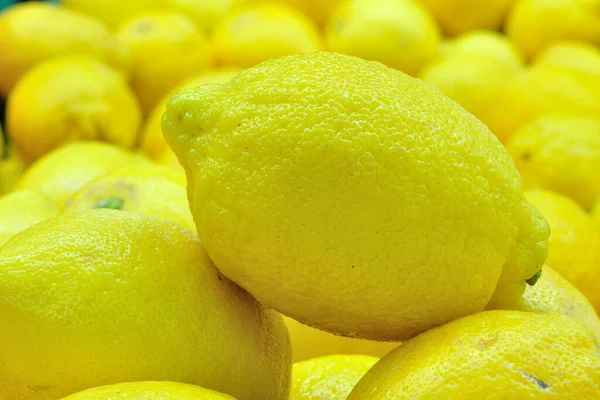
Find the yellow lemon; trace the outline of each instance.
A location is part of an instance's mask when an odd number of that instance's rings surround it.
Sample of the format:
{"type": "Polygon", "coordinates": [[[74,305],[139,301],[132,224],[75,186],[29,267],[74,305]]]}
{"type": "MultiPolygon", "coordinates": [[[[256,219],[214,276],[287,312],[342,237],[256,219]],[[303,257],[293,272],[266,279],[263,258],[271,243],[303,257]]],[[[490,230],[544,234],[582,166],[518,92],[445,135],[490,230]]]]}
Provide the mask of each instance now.
{"type": "Polygon", "coordinates": [[[225,83],[238,74],[242,70],[237,68],[223,68],[205,72],[188,79],[179,85],[160,100],[149,115],[142,130],[141,141],[141,149],[150,157],[154,158],[169,157],[164,154],[171,153],[163,135],[161,125],[163,115],[166,109],[166,105],[170,97],[178,91],[208,84],[225,83]]]}
{"type": "Polygon", "coordinates": [[[548,221],[551,231],[548,243],[549,254],[546,264],[558,272],[580,290],[590,301],[596,310],[600,310],[600,292],[597,285],[600,280],[600,234],[590,216],[577,203],[562,195],[544,190],[532,190],[525,193],[527,198],[544,214],[548,221]]]}
{"type": "Polygon", "coordinates": [[[0,195],[8,193],[14,189],[20,179],[26,168],[25,163],[14,147],[9,145],[4,150],[4,156],[0,158],[0,195]]]}
{"type": "Polygon", "coordinates": [[[585,325],[568,317],[557,315],[546,315],[514,311],[488,311],[466,317],[429,331],[409,341],[389,354],[376,364],[355,387],[347,400],[411,400],[420,398],[430,400],[509,399],[597,399],[600,392],[600,355],[594,335],[585,325]]]}
{"type": "Polygon", "coordinates": [[[112,36],[106,26],[101,22],[95,19],[49,3],[41,2],[31,2],[18,4],[0,13],[0,88],[0,95],[6,96],[17,81],[28,69],[45,60],[63,55],[81,54],[94,57],[118,68],[125,68],[128,63],[128,50],[112,36]]]}
{"type": "Polygon", "coordinates": [[[0,246],[10,239],[11,237],[37,223],[52,217],[58,215],[59,209],[58,205],[43,194],[29,190],[15,191],[0,197],[0,246]]]}
{"type": "Polygon", "coordinates": [[[250,0],[163,0],[169,8],[179,11],[185,14],[195,22],[199,28],[206,32],[211,32],[214,28],[216,24],[235,8],[249,1],[250,0]]]}
{"type": "Polygon", "coordinates": [[[578,116],[592,116],[600,114],[600,78],[586,74],[578,74],[559,67],[548,65],[538,65],[524,71],[515,79],[508,82],[504,91],[494,104],[493,111],[486,122],[492,131],[498,136],[501,141],[505,142],[523,125],[533,120],[546,115],[557,113],[578,116]]]}
{"type": "Polygon", "coordinates": [[[63,400],[129,400],[133,399],[140,400],[235,400],[234,398],[224,394],[196,386],[186,384],[170,382],[136,382],[132,383],[123,383],[90,389],[63,398],[63,400]]]}
{"type": "Polygon", "coordinates": [[[423,66],[437,55],[440,38],[439,30],[433,17],[419,4],[412,0],[345,0],[333,13],[326,27],[326,37],[328,46],[331,51],[357,56],[369,60],[379,61],[390,67],[398,69],[412,75],[417,75],[423,66]]]}
{"type": "Polygon", "coordinates": [[[519,70],[498,61],[494,58],[488,58],[475,53],[471,55],[448,55],[440,61],[427,66],[418,77],[424,81],[430,83],[485,123],[491,118],[490,114],[494,112],[494,107],[508,82],[517,77],[519,70]]]}
{"type": "Polygon", "coordinates": [[[139,15],[125,23],[118,31],[117,36],[131,48],[132,66],[132,85],[145,112],[148,113],[164,95],[182,80],[211,66],[213,59],[209,41],[188,17],[182,14],[171,12],[152,12],[139,15]]]}
{"type": "Polygon", "coordinates": [[[532,121],[522,126],[507,143],[507,148],[523,178],[524,185],[529,188],[538,187],[561,193],[575,200],[585,208],[589,208],[600,195],[600,177],[597,173],[600,169],[600,119],[551,114],[532,121]]]}
{"type": "Polygon", "coordinates": [[[223,65],[232,65],[242,67],[250,67],[256,64],[269,59],[296,53],[314,52],[321,48],[321,39],[317,28],[312,22],[299,12],[293,9],[273,3],[260,3],[249,5],[225,17],[215,28],[213,39],[216,57],[218,62],[223,65]]]}
{"type": "Polygon", "coordinates": [[[558,40],[567,39],[586,41],[595,44],[600,44],[600,0],[516,0],[508,17],[506,25],[506,32],[512,40],[524,53],[528,57],[533,57],[547,46],[558,40]]]}
{"type": "Polygon", "coordinates": [[[420,0],[431,12],[436,18],[445,33],[451,36],[478,29],[486,29],[495,30],[499,28],[502,24],[510,7],[515,0],[488,0],[484,1],[478,0],[420,0]]]}
{"type": "Polygon", "coordinates": [[[67,213],[100,208],[107,208],[121,210],[168,220],[188,229],[195,230],[194,222],[189,210],[186,190],[185,173],[166,166],[152,165],[128,167],[92,181],[87,184],[65,201],[63,212],[67,213]]]}
{"type": "MultiPolygon", "coordinates": [[[[279,3],[295,8],[302,12],[319,26],[324,25],[328,18],[334,10],[336,6],[344,0],[273,0],[279,3]]],[[[253,0],[257,2],[262,0],[253,0]]]]}
{"type": "Polygon", "coordinates": [[[369,339],[398,341],[455,318],[482,310],[496,291],[495,303],[518,301],[528,280],[540,269],[546,256],[547,225],[541,214],[524,199],[517,169],[501,143],[477,119],[429,85],[379,63],[333,53],[323,52],[279,58],[245,71],[224,85],[208,85],[180,92],[170,99],[163,124],[164,135],[186,170],[191,208],[201,240],[218,268],[268,306],[303,323],[335,333],[369,339]]]}
{"type": "Polygon", "coordinates": [[[66,199],[88,182],[92,180],[129,165],[144,163],[150,163],[145,158],[110,144],[99,142],[76,142],[64,146],[51,152],[34,163],[22,176],[17,186],[21,189],[37,190],[44,193],[61,206],[66,199]]]}
{"type": "Polygon", "coordinates": [[[302,324],[288,317],[283,316],[290,336],[293,360],[297,362],[319,357],[337,354],[343,355],[348,354],[368,355],[378,357],[382,357],[401,343],[395,342],[380,342],[361,339],[350,338],[337,335],[302,324]]]}
{"type": "Polygon", "coordinates": [[[167,166],[175,169],[180,171],[181,172],[185,173],[185,171],[179,162],[176,155],[169,149],[164,153],[162,157],[157,160],[156,160],[158,164],[167,166]]]}
{"type": "Polygon", "coordinates": [[[600,78],[600,51],[597,46],[584,42],[562,40],[551,45],[539,54],[534,61],[534,65],[549,65],[565,69],[572,72],[590,74],[600,78]]]}
{"type": "Polygon", "coordinates": [[[240,400],[287,400],[290,386],[291,357],[287,332],[280,316],[262,306],[247,293],[219,273],[205,253],[195,233],[164,220],[115,210],[94,210],[61,216],[35,225],[9,240],[0,250],[0,317],[3,323],[0,333],[0,398],[29,400],[56,399],[92,387],[123,382],[135,382],[149,379],[187,383],[226,393],[240,400]]]}
{"type": "Polygon", "coordinates": [[[7,128],[9,136],[27,161],[33,161],[69,141],[82,140],[99,140],[109,142],[128,148],[135,144],[141,122],[141,117],[138,102],[122,76],[99,61],[85,57],[64,57],[43,62],[27,72],[14,88],[7,101],[7,128]]]}
{"type": "Polygon", "coordinates": [[[524,311],[548,314],[561,314],[575,319],[585,323],[593,330],[597,338],[600,340],[600,320],[594,308],[587,298],[574,286],[557,272],[548,266],[544,266],[542,275],[535,285],[527,287],[523,297],[523,303],[519,310],[524,311]]]}
{"type": "Polygon", "coordinates": [[[525,62],[524,57],[510,40],[500,32],[484,30],[473,30],[460,35],[451,40],[446,41],[442,49],[442,57],[446,58],[464,56],[478,56],[483,58],[496,60],[496,61],[518,70],[522,68],[525,62]]]}
{"type": "Polygon", "coordinates": [[[295,363],[293,366],[292,385],[290,400],[315,400],[319,399],[336,400],[345,400],[356,384],[364,375],[379,359],[375,357],[360,355],[332,355],[295,363]]]}
{"type": "Polygon", "coordinates": [[[60,0],[65,7],[103,20],[110,28],[115,29],[125,21],[136,15],[152,9],[161,8],[165,6],[165,0],[97,0],[60,0]]]}

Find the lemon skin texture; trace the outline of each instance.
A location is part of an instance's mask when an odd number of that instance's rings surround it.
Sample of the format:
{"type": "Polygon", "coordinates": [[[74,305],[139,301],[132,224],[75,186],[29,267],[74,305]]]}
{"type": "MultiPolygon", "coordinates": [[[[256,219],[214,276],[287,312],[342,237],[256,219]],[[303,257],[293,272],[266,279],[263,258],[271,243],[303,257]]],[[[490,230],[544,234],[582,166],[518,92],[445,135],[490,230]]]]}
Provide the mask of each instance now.
{"type": "Polygon", "coordinates": [[[129,400],[133,399],[138,400],[235,400],[233,397],[196,386],[172,382],[136,382],[132,383],[123,383],[90,389],[66,397],[61,400],[129,400]]]}
{"type": "Polygon", "coordinates": [[[401,344],[397,342],[382,342],[360,339],[356,339],[337,335],[302,324],[288,317],[283,316],[284,320],[289,333],[292,349],[293,362],[303,361],[314,358],[332,355],[364,355],[376,357],[382,357],[401,344]]]}
{"type": "Polygon", "coordinates": [[[229,67],[203,72],[181,82],[158,102],[149,115],[142,130],[142,137],[140,146],[146,155],[154,159],[160,159],[164,157],[166,153],[171,151],[163,136],[161,124],[163,115],[166,110],[166,105],[170,97],[178,91],[207,84],[225,83],[242,71],[238,68],[229,67]]]}
{"type": "Polygon", "coordinates": [[[589,117],[581,117],[557,114],[550,114],[531,121],[519,128],[507,143],[507,148],[521,174],[526,188],[540,188],[560,193],[573,199],[588,210],[600,195],[600,177],[597,172],[600,168],[600,119],[589,117]]]}
{"type": "Polygon", "coordinates": [[[123,76],[102,63],[89,57],[67,56],[56,59],[52,59],[42,63],[29,70],[16,85],[7,100],[7,130],[11,139],[27,162],[33,162],[50,151],[68,142],[80,140],[98,140],[112,143],[125,148],[131,148],[135,145],[141,123],[141,114],[138,102],[123,76]]]}
{"type": "Polygon", "coordinates": [[[583,41],[598,45],[600,41],[600,0],[516,0],[506,20],[505,30],[510,38],[528,58],[532,58],[548,46],[557,41],[566,39],[583,41]]]}
{"type": "Polygon", "coordinates": [[[325,29],[325,35],[328,48],[331,51],[354,56],[369,60],[378,61],[390,67],[398,69],[413,76],[417,75],[425,65],[436,56],[440,41],[440,35],[439,28],[430,13],[417,2],[410,0],[348,0],[343,2],[335,9],[330,18],[325,29]]]}
{"type": "Polygon", "coordinates": [[[290,400],[313,400],[317,399],[340,400],[345,400],[356,384],[364,375],[379,359],[375,357],[360,355],[331,355],[295,363],[293,367],[292,389],[291,391],[290,400]]]}
{"type": "Polygon", "coordinates": [[[477,119],[429,85],[383,65],[333,53],[322,52],[280,58],[245,71],[226,84],[204,86],[179,93],[170,99],[163,123],[164,135],[188,173],[188,196],[200,238],[218,268],[268,306],[303,323],[338,334],[369,339],[399,341],[455,318],[481,310],[495,293],[495,304],[519,300],[526,281],[540,269],[546,256],[547,225],[539,212],[524,200],[518,173],[501,143],[477,119]]]}
{"type": "Polygon", "coordinates": [[[597,289],[597,283],[600,279],[600,234],[590,215],[578,204],[566,196],[546,190],[530,190],[526,192],[526,196],[546,217],[551,230],[548,242],[548,257],[545,263],[558,272],[580,290],[589,300],[596,309],[600,311],[600,293],[597,289]]]}
{"type": "Polygon", "coordinates": [[[58,205],[41,193],[29,190],[15,191],[0,197],[0,246],[18,233],[39,222],[58,215],[59,211],[58,205]]]}
{"type": "Polygon", "coordinates": [[[82,141],[67,144],[49,153],[32,164],[21,177],[17,185],[17,189],[27,189],[39,191],[45,194],[58,204],[62,206],[69,197],[87,183],[92,180],[125,167],[138,164],[150,164],[149,159],[108,143],[89,141],[82,141]]]}
{"type": "Polygon", "coordinates": [[[210,42],[204,33],[184,14],[166,11],[154,11],[138,15],[121,26],[117,32],[117,37],[128,46],[131,52],[131,84],[145,113],[148,114],[160,99],[182,80],[209,68],[213,62],[212,50],[210,42]]]}
{"type": "Polygon", "coordinates": [[[166,166],[151,165],[128,167],[91,181],[66,200],[62,212],[67,213],[77,212],[99,208],[110,208],[168,220],[190,230],[195,230],[195,225],[188,207],[185,176],[185,172],[166,166]]]}
{"type": "Polygon", "coordinates": [[[127,72],[129,61],[129,54],[127,48],[114,37],[103,23],[96,19],[50,3],[37,1],[28,3],[21,3],[2,11],[0,15],[0,71],[0,96],[6,96],[21,76],[32,67],[43,61],[60,56],[69,55],[87,55],[104,62],[123,72],[127,72]]]}
{"type": "Polygon", "coordinates": [[[435,17],[446,35],[453,36],[466,32],[478,29],[485,29],[496,30],[502,25],[510,7],[516,0],[490,0],[486,1],[472,0],[455,0],[451,1],[443,0],[419,0],[435,17]]]}
{"type": "Polygon", "coordinates": [[[240,400],[277,399],[286,400],[289,392],[291,363],[288,335],[281,317],[257,303],[253,298],[219,273],[204,252],[194,233],[164,220],[113,210],[94,210],[59,217],[37,224],[9,240],[0,250],[0,314],[5,324],[0,331],[0,397],[8,399],[57,399],[88,388],[117,383],[152,380],[188,383],[229,394],[240,400]]]}
{"type": "Polygon", "coordinates": [[[356,386],[347,400],[398,400],[424,398],[434,400],[450,399],[463,400],[478,398],[495,399],[521,398],[550,399],[588,399],[597,398],[600,391],[600,356],[594,334],[583,324],[563,315],[545,315],[514,311],[488,311],[460,319],[422,334],[390,353],[374,366],[356,386]]]}
{"type": "Polygon", "coordinates": [[[600,320],[593,306],[585,296],[576,287],[554,270],[548,266],[544,266],[542,275],[535,285],[527,287],[524,294],[522,305],[520,311],[534,312],[548,314],[559,314],[571,317],[588,325],[593,331],[597,339],[600,339],[600,320]]]}
{"type": "Polygon", "coordinates": [[[238,8],[221,20],[215,28],[212,38],[215,56],[218,65],[246,68],[270,59],[291,54],[314,52],[322,49],[322,42],[319,30],[312,21],[297,10],[274,3],[259,3],[238,8]]]}

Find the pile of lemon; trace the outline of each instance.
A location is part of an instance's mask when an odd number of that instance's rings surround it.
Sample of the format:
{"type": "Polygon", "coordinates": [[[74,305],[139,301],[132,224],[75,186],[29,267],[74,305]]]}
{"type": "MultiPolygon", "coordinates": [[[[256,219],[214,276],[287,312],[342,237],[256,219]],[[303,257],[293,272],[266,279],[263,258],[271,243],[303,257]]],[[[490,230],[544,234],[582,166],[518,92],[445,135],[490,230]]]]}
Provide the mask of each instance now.
{"type": "Polygon", "coordinates": [[[7,104],[0,146],[0,400],[226,400],[600,399],[600,70],[600,0],[102,0],[64,0],[58,4],[33,0],[0,10],[0,94],[7,104]]]}

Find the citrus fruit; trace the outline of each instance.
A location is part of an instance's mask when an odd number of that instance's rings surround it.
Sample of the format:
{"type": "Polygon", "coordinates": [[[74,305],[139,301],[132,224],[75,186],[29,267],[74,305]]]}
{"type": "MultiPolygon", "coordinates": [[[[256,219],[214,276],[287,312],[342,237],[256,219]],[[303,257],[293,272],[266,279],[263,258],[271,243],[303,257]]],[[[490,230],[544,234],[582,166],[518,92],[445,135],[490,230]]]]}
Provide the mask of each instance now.
{"type": "Polygon", "coordinates": [[[410,400],[420,398],[435,400],[449,399],[464,400],[476,398],[499,399],[516,398],[555,399],[587,399],[596,398],[600,390],[600,355],[594,335],[583,323],[561,315],[547,315],[513,311],[488,311],[466,317],[429,331],[409,341],[389,354],[376,364],[355,387],[347,400],[410,400]]]}
{"type": "Polygon", "coordinates": [[[290,336],[293,361],[296,362],[324,356],[339,354],[340,355],[367,355],[377,357],[382,357],[401,343],[395,342],[380,342],[361,339],[350,338],[332,334],[300,323],[288,317],[283,317],[290,336]]]}
{"type": "Polygon", "coordinates": [[[165,0],[130,0],[126,1],[120,0],[61,0],[61,2],[66,8],[78,11],[102,20],[113,30],[127,20],[136,15],[149,10],[161,8],[165,7],[165,0]]]}
{"type": "Polygon", "coordinates": [[[32,67],[41,62],[58,56],[78,54],[92,56],[120,69],[126,69],[128,64],[128,53],[126,48],[114,37],[110,33],[108,29],[101,21],[46,2],[38,2],[20,3],[1,12],[0,17],[0,68],[0,96],[6,96],[14,85],[23,74],[32,67]]]}
{"type": "Polygon", "coordinates": [[[102,209],[60,216],[35,225],[15,236],[0,249],[0,317],[4,323],[0,332],[0,398],[25,400],[56,399],[88,388],[117,383],[149,380],[183,382],[229,394],[240,400],[268,399],[287,400],[289,391],[291,363],[288,335],[280,316],[257,303],[251,296],[220,274],[206,255],[195,233],[164,220],[120,211],[102,209]]]}
{"type": "Polygon", "coordinates": [[[273,3],[259,3],[246,6],[228,15],[217,24],[213,36],[213,40],[216,58],[221,65],[228,65],[242,67],[249,67],[266,60],[295,53],[315,52],[321,48],[321,39],[317,27],[306,17],[298,11],[290,8],[273,3]]]}
{"type": "Polygon", "coordinates": [[[186,80],[173,89],[157,103],[149,115],[142,130],[141,141],[141,149],[149,156],[156,159],[164,156],[170,150],[163,136],[161,125],[163,115],[166,109],[166,105],[170,96],[178,91],[207,84],[225,83],[238,74],[242,70],[237,68],[222,68],[198,74],[186,80]]]}
{"type": "Polygon", "coordinates": [[[542,275],[535,285],[526,288],[523,298],[523,303],[519,310],[523,311],[534,312],[548,314],[548,313],[565,315],[585,323],[591,328],[600,341],[600,320],[594,308],[587,298],[574,286],[557,272],[548,266],[544,266],[542,275]]]}
{"type": "Polygon", "coordinates": [[[140,400],[234,400],[232,397],[196,386],[179,383],[169,382],[135,382],[133,383],[123,383],[90,389],[66,397],[62,400],[129,400],[133,399],[140,400]]]}
{"type": "Polygon", "coordinates": [[[0,195],[5,194],[13,190],[24,171],[26,167],[22,158],[14,148],[13,146],[9,145],[4,148],[4,154],[0,158],[0,195]]]}
{"type": "Polygon", "coordinates": [[[447,35],[452,36],[479,29],[497,30],[502,24],[510,7],[515,0],[489,0],[483,2],[479,0],[455,0],[451,1],[443,0],[420,0],[436,18],[443,30],[447,35]]]}
{"type": "Polygon", "coordinates": [[[127,167],[89,182],[64,202],[63,212],[77,212],[100,208],[110,208],[165,219],[188,229],[195,230],[194,222],[189,210],[186,191],[185,173],[170,167],[155,165],[144,165],[140,166],[127,167]]]}
{"type": "Polygon", "coordinates": [[[439,30],[434,18],[419,4],[412,0],[346,0],[339,5],[331,16],[326,28],[326,37],[328,48],[332,51],[355,56],[370,60],[378,61],[390,67],[398,69],[414,76],[418,74],[422,67],[437,55],[440,38],[439,30]]]}
{"type": "Polygon", "coordinates": [[[124,167],[136,164],[146,164],[150,162],[145,158],[110,144],[99,142],[75,142],[54,150],[34,163],[23,175],[18,183],[17,188],[36,190],[44,193],[61,206],[66,199],[88,182],[92,180],[124,167]]]}
{"type": "Polygon", "coordinates": [[[535,119],[550,114],[561,114],[577,116],[595,116],[600,112],[600,81],[597,77],[586,74],[578,74],[556,66],[546,65],[537,65],[527,69],[515,79],[508,82],[505,89],[493,106],[493,110],[487,123],[491,130],[498,136],[501,141],[505,142],[523,125],[535,119]]]}
{"type": "Polygon", "coordinates": [[[208,33],[212,31],[217,23],[233,10],[238,7],[248,2],[250,0],[163,0],[166,5],[171,9],[176,10],[185,14],[194,21],[199,28],[208,33]]]}
{"type": "Polygon", "coordinates": [[[15,191],[0,197],[0,246],[18,233],[39,222],[58,215],[59,209],[58,205],[52,201],[45,195],[31,190],[25,190],[21,191],[15,191]]]}
{"type": "Polygon", "coordinates": [[[175,169],[180,171],[181,172],[185,173],[185,171],[179,162],[176,155],[169,149],[163,154],[163,156],[162,157],[157,160],[156,160],[158,164],[167,166],[175,169]]]}
{"type": "Polygon", "coordinates": [[[480,121],[429,85],[379,63],[333,53],[323,52],[278,58],[245,71],[224,85],[208,85],[180,92],[170,99],[163,124],[164,135],[187,172],[188,196],[200,238],[218,268],[264,304],[302,323],[347,336],[393,341],[402,340],[437,325],[483,309],[495,292],[494,305],[518,301],[528,279],[535,275],[545,260],[548,229],[542,215],[524,199],[517,169],[503,146],[480,121]]]}
{"type": "Polygon", "coordinates": [[[600,51],[597,46],[584,42],[562,40],[554,43],[538,54],[534,61],[534,65],[549,65],[561,68],[577,73],[582,73],[600,77],[600,51]]]}
{"type": "Polygon", "coordinates": [[[523,178],[524,186],[531,188],[539,187],[561,193],[575,200],[585,208],[589,208],[600,195],[600,177],[597,173],[600,168],[600,119],[589,117],[579,117],[557,114],[551,114],[534,120],[520,127],[507,143],[507,148],[523,178]]]}
{"type": "Polygon", "coordinates": [[[73,57],[68,56],[41,63],[29,70],[17,84],[9,96],[7,104],[7,128],[10,138],[27,161],[34,161],[48,152],[70,141],[81,140],[99,140],[113,143],[119,146],[129,148],[135,144],[141,121],[139,105],[134,95],[121,75],[99,61],[86,57],[73,57]]]}
{"type": "Polygon", "coordinates": [[[567,197],[553,192],[541,190],[532,190],[525,193],[527,198],[544,214],[548,221],[551,231],[548,243],[548,257],[546,264],[558,272],[580,290],[589,300],[596,309],[600,311],[600,292],[597,288],[597,283],[600,279],[600,234],[590,216],[576,203],[567,197]]]}
{"type": "Polygon", "coordinates": [[[316,358],[293,364],[292,385],[290,400],[314,400],[318,399],[337,400],[345,400],[356,384],[364,375],[379,359],[375,357],[360,355],[331,355],[331,356],[316,358]]]}
{"type": "Polygon", "coordinates": [[[118,38],[129,47],[131,51],[132,85],[143,109],[147,114],[164,95],[182,80],[196,74],[209,67],[213,63],[210,43],[203,31],[196,27],[193,21],[184,15],[179,13],[164,11],[156,11],[138,15],[130,20],[120,27],[117,33],[118,38]]]}
{"type": "MultiPolygon", "coordinates": [[[[273,0],[279,3],[292,7],[299,10],[312,20],[319,26],[323,26],[337,5],[344,1],[342,0],[273,0]]],[[[261,0],[254,0],[255,2],[261,0]]]]}

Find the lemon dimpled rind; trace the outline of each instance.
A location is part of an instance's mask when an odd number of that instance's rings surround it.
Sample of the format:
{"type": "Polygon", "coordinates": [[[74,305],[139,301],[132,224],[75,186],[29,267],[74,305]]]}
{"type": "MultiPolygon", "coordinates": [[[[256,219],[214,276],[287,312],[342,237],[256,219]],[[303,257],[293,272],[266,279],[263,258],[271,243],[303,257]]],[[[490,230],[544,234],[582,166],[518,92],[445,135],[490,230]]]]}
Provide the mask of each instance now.
{"type": "Polygon", "coordinates": [[[268,306],[303,323],[348,336],[395,341],[405,339],[437,325],[483,309],[495,292],[496,303],[517,301],[524,289],[524,282],[540,269],[546,256],[547,227],[540,213],[523,197],[519,175],[505,149],[482,123],[429,85],[380,64],[338,54],[324,52],[279,58],[245,71],[226,84],[205,86],[177,93],[168,104],[163,124],[166,139],[187,171],[188,195],[200,238],[218,268],[268,306]]]}

